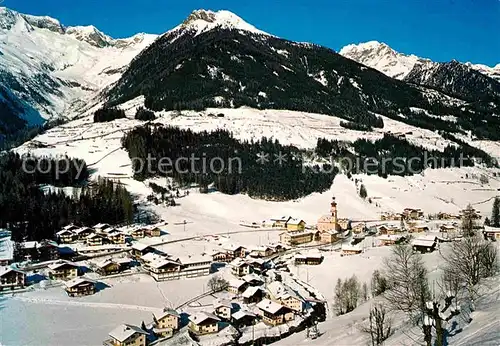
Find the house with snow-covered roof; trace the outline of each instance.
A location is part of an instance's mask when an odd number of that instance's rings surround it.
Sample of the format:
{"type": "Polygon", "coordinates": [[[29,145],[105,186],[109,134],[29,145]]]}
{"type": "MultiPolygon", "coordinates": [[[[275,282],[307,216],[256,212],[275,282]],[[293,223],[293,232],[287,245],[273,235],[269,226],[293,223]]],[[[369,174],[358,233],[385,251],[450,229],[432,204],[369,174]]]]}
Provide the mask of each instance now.
{"type": "Polygon", "coordinates": [[[158,335],[162,337],[167,337],[173,335],[173,332],[179,329],[179,325],[180,315],[176,310],[172,309],[165,308],[162,313],[158,314],[153,314],[153,324],[154,326],[153,331],[158,335]]]}
{"type": "Polygon", "coordinates": [[[77,240],[77,237],[73,231],[74,230],[67,229],[63,229],[57,232],[56,231],[56,236],[60,243],[66,243],[64,244],[73,243],[76,238],[77,240]]]}
{"type": "Polygon", "coordinates": [[[261,301],[265,295],[265,290],[261,287],[256,286],[252,286],[245,289],[241,296],[242,297],[245,304],[257,303],[261,301]]]}
{"type": "Polygon", "coordinates": [[[301,312],[303,309],[304,300],[294,291],[292,289],[281,282],[275,281],[266,286],[269,293],[269,298],[274,301],[279,303],[297,312],[301,312]]]}
{"type": "Polygon", "coordinates": [[[149,333],[141,329],[140,327],[128,324],[123,324],[112,330],[109,334],[110,338],[104,341],[103,346],[147,346],[147,337],[149,333]]]}
{"type": "Polygon", "coordinates": [[[484,236],[490,239],[493,239],[500,240],[500,227],[498,227],[484,226],[484,230],[483,232],[484,236]]]}
{"type": "Polygon", "coordinates": [[[223,319],[228,320],[231,318],[232,306],[232,305],[231,301],[222,299],[218,299],[213,302],[214,314],[223,319]]]}
{"type": "Polygon", "coordinates": [[[438,242],[437,236],[429,235],[427,236],[422,236],[412,240],[411,245],[413,250],[422,253],[428,253],[432,252],[436,249],[438,242]]]}
{"type": "Polygon", "coordinates": [[[279,325],[289,321],[294,320],[294,311],[287,307],[272,301],[268,299],[264,299],[256,305],[259,310],[259,313],[264,323],[275,326],[275,325],[279,325]]]}
{"type": "Polygon", "coordinates": [[[238,311],[233,314],[232,313],[231,321],[234,326],[238,328],[244,327],[245,326],[249,326],[253,325],[257,316],[253,313],[249,311],[245,310],[238,310],[238,311]]]}
{"type": "Polygon", "coordinates": [[[189,322],[188,326],[191,331],[198,335],[208,334],[213,333],[217,333],[219,330],[219,322],[221,321],[219,317],[213,314],[205,312],[200,312],[189,316],[189,322]]]}
{"type": "Polygon", "coordinates": [[[90,295],[94,294],[96,291],[96,281],[86,278],[81,277],[79,278],[75,278],[66,282],[64,286],[65,290],[70,297],[76,297],[90,295]]]}
{"type": "Polygon", "coordinates": [[[249,284],[243,280],[237,279],[231,279],[229,281],[227,289],[229,292],[237,295],[243,293],[248,286],[249,288],[249,284]]]}
{"type": "Polygon", "coordinates": [[[76,278],[78,275],[79,267],[77,264],[67,261],[59,261],[48,265],[49,272],[49,276],[51,280],[70,280],[76,278]]]}
{"type": "Polygon", "coordinates": [[[231,268],[231,273],[236,276],[243,276],[249,274],[251,271],[250,265],[243,259],[238,257],[229,263],[229,267],[231,268]]]}
{"type": "Polygon", "coordinates": [[[25,273],[15,269],[8,267],[0,267],[0,290],[8,289],[23,288],[26,284],[26,277],[25,273]]]}

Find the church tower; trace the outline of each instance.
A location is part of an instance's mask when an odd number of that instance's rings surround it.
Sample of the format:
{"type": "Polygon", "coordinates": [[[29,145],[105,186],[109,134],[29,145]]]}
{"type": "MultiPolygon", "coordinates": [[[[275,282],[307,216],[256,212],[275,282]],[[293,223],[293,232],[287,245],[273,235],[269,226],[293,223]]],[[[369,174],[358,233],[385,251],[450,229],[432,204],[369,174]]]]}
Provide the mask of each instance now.
{"type": "Polygon", "coordinates": [[[336,197],[332,197],[331,208],[330,208],[332,219],[332,223],[337,224],[338,220],[337,213],[337,204],[335,198],[336,197]]]}

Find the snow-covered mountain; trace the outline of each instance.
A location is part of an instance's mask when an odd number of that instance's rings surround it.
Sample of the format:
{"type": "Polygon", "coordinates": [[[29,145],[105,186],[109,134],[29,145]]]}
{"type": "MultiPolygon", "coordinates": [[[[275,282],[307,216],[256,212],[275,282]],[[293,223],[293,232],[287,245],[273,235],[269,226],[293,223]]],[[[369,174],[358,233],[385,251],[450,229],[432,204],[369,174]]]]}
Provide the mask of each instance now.
{"type": "Polygon", "coordinates": [[[339,51],[339,54],[380,71],[392,78],[400,79],[404,79],[413,68],[417,65],[422,65],[433,64],[430,60],[418,57],[414,55],[407,55],[396,51],[387,45],[387,44],[376,41],[369,41],[369,42],[357,44],[351,44],[344,47],[339,51]]]}
{"type": "MultiPolygon", "coordinates": [[[[140,34],[124,39],[114,39],[104,34],[92,26],[82,27],[64,27],[58,20],[48,17],[40,17],[21,14],[6,8],[0,8],[0,84],[11,91],[10,98],[16,98],[12,103],[28,105],[40,114],[35,118],[48,118],[60,116],[72,117],[76,110],[84,106],[106,87],[119,79],[124,67],[141,51],[156,39],[156,35],[140,34]]],[[[17,111],[11,108],[12,114],[17,111]]],[[[20,112],[20,117],[25,116],[20,112]]]]}
{"type": "MultiPolygon", "coordinates": [[[[396,51],[383,42],[373,41],[368,42],[348,45],[342,48],[339,53],[344,56],[370,67],[374,68],[393,78],[399,79],[403,79],[409,74],[412,69],[416,67],[427,70],[435,68],[440,64],[429,59],[420,57],[413,54],[409,55],[396,51]]],[[[482,64],[475,64],[468,62],[463,64],[489,77],[500,81],[500,63],[494,67],[490,67],[482,64]]]]}

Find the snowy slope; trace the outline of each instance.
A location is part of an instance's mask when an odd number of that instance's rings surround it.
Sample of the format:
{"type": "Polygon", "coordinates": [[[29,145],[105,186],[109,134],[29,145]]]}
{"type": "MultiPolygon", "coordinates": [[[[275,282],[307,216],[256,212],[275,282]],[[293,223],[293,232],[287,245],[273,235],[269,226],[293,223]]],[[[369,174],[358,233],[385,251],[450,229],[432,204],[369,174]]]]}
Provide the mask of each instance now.
{"type": "Polygon", "coordinates": [[[47,118],[54,116],[71,116],[72,107],[76,109],[93,99],[101,90],[120,77],[122,70],[135,56],[155,39],[155,35],[141,34],[125,39],[115,40],[100,32],[94,27],[64,27],[55,19],[48,17],[40,17],[24,15],[5,8],[0,8],[0,70],[0,83],[9,88],[21,99],[27,102],[39,111],[42,117],[47,118]]]}
{"type": "MultiPolygon", "coordinates": [[[[363,43],[347,45],[340,50],[339,54],[380,71],[389,76],[401,80],[405,78],[416,65],[424,69],[431,69],[435,67],[439,64],[428,59],[416,56],[412,54],[410,55],[398,52],[387,45],[387,44],[375,41],[371,41],[363,43]]],[[[500,80],[500,63],[493,67],[488,66],[481,64],[475,64],[468,62],[463,64],[493,79],[500,80]]]]}

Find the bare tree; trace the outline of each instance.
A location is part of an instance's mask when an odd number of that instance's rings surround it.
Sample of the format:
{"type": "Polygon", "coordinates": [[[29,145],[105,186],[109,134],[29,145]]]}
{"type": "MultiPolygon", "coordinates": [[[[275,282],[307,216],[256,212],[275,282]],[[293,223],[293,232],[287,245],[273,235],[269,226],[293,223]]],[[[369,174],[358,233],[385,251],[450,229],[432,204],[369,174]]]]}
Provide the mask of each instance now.
{"type": "Polygon", "coordinates": [[[343,281],[339,278],[335,287],[334,307],[338,315],[340,315],[351,312],[353,310],[357,307],[361,292],[360,285],[359,281],[354,274],[352,277],[343,281]]]}
{"type": "Polygon", "coordinates": [[[393,333],[392,326],[392,319],[388,316],[388,312],[385,307],[381,304],[375,304],[370,310],[369,319],[369,323],[367,327],[362,330],[370,335],[371,341],[372,346],[382,345],[384,341],[390,337],[393,333]]]}
{"type": "Polygon", "coordinates": [[[402,311],[409,314],[412,314],[417,311],[423,311],[426,302],[430,297],[430,293],[427,276],[427,271],[423,263],[421,255],[413,252],[410,246],[404,245],[395,245],[393,249],[392,255],[385,259],[386,273],[388,284],[390,288],[384,294],[394,310],[402,311]]]}
{"type": "Polygon", "coordinates": [[[445,262],[445,272],[449,280],[454,281],[466,288],[469,297],[472,301],[476,296],[475,287],[482,278],[489,277],[495,274],[498,270],[498,250],[492,243],[483,239],[478,235],[473,235],[452,243],[448,251],[444,252],[442,256],[445,262]]]}
{"type": "Polygon", "coordinates": [[[214,292],[218,292],[223,290],[227,288],[229,284],[227,280],[226,280],[220,276],[215,275],[211,277],[208,282],[208,287],[214,292]]]}

